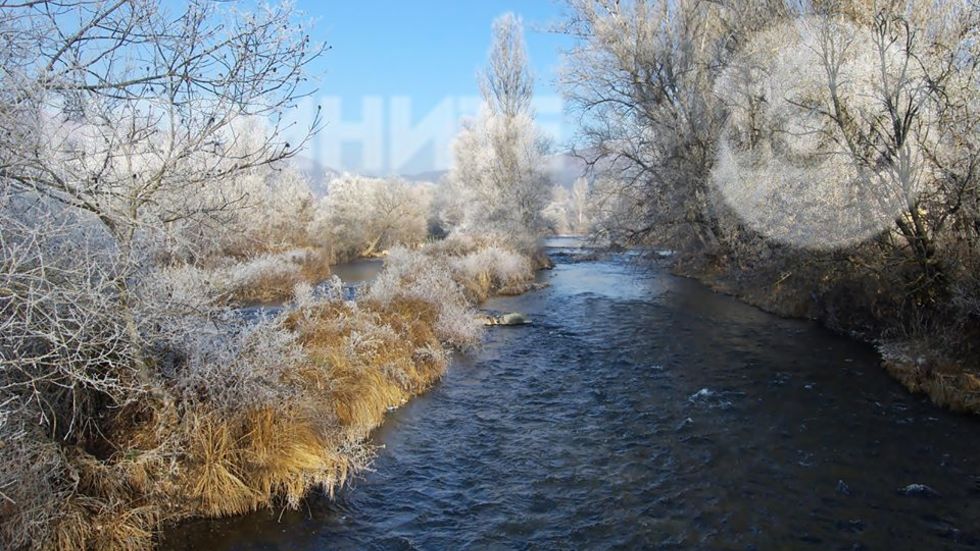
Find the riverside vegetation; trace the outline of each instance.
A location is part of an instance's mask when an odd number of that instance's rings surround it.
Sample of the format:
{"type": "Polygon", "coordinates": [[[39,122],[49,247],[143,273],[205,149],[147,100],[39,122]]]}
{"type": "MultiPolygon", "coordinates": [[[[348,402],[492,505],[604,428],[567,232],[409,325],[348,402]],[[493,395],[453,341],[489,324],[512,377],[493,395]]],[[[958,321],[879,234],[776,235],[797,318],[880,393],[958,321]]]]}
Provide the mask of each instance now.
{"type": "MultiPolygon", "coordinates": [[[[7,549],[140,549],[152,547],[162,525],[190,517],[233,515],[263,507],[297,507],[313,489],[331,495],[370,463],[373,451],[365,440],[387,412],[428,387],[446,371],[450,351],[477,346],[482,328],[475,306],[496,292],[518,293],[532,284],[550,183],[538,168],[545,149],[529,114],[531,88],[519,19],[508,15],[495,25],[495,48],[483,82],[487,107],[460,139],[451,190],[436,198],[433,185],[347,175],[334,179],[320,199],[289,160],[306,142],[286,142],[281,114],[309,93],[304,68],[323,51],[288,6],[270,6],[248,15],[232,13],[220,2],[198,2],[176,9],[151,2],[27,3],[0,10],[0,63],[0,342],[0,547],[7,549]],[[356,301],[346,300],[329,267],[338,261],[384,253],[384,269],[356,301]],[[247,321],[236,306],[285,300],[281,313],[247,321]],[[430,242],[432,227],[447,238],[430,242]]],[[[307,122],[306,140],[321,128],[317,119],[307,122]]]]}

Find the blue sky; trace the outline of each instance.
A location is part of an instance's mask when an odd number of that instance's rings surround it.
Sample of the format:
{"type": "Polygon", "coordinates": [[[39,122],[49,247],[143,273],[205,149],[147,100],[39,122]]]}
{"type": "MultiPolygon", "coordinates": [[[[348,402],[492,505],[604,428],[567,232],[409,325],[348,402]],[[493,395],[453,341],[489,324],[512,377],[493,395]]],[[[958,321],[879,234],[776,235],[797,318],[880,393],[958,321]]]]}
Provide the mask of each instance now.
{"type": "Polygon", "coordinates": [[[312,0],[299,0],[296,7],[316,21],[312,37],[332,46],[312,69],[320,77],[318,104],[326,104],[327,125],[310,155],[320,162],[337,168],[370,173],[409,173],[446,168],[449,144],[447,118],[458,119],[476,110],[471,100],[480,94],[475,75],[485,63],[490,43],[490,23],[500,14],[511,11],[523,17],[528,51],[536,81],[539,122],[560,143],[570,136],[560,112],[555,81],[560,63],[560,52],[571,46],[570,38],[542,30],[561,19],[564,7],[558,2],[547,0],[526,1],[506,0],[475,1],[423,0],[402,2],[375,0],[317,2],[312,0]],[[392,121],[399,116],[415,125],[431,114],[428,124],[419,127],[413,145],[394,144],[392,137],[392,121]],[[381,142],[374,136],[378,117],[384,128],[381,142]],[[417,151],[417,142],[431,136],[432,143],[417,151]]]}

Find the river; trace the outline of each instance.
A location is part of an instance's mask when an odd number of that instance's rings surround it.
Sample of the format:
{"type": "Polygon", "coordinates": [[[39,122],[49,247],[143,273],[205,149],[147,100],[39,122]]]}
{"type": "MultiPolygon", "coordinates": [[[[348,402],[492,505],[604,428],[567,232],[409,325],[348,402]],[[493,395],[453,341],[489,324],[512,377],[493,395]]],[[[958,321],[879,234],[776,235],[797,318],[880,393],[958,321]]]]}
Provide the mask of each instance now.
{"type": "Polygon", "coordinates": [[[488,330],[482,350],[455,358],[446,377],[429,392],[392,413],[372,438],[381,448],[372,471],[361,476],[334,501],[312,496],[301,511],[264,511],[232,519],[192,521],[168,531],[164,548],[221,550],[626,548],[795,549],[969,549],[980,547],[980,423],[974,418],[948,413],[907,392],[886,375],[871,347],[833,334],[810,322],[778,318],[658,268],[639,270],[623,254],[583,262],[574,248],[551,248],[557,267],[539,276],[551,286],[522,296],[492,299],[488,308],[529,313],[534,325],[488,330]],[[906,495],[899,490],[911,484],[926,484],[940,495],[906,495]]]}

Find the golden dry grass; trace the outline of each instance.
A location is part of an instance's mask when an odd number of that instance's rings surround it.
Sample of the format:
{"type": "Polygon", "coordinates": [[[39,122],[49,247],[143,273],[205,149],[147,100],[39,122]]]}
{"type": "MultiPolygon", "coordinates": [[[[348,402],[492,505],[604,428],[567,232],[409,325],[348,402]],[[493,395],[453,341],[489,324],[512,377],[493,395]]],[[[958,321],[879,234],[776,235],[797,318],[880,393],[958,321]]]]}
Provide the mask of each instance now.
{"type": "Polygon", "coordinates": [[[74,492],[61,505],[57,521],[53,525],[50,540],[33,542],[35,548],[66,550],[106,550],[110,549],[131,550],[145,549],[151,546],[154,533],[158,532],[167,510],[151,499],[152,489],[147,483],[145,465],[130,459],[114,462],[101,461],[79,449],[72,449],[66,457],[71,473],[69,477],[74,485],[74,492]]]}
{"type": "Polygon", "coordinates": [[[961,362],[956,362],[936,351],[936,347],[922,340],[910,339],[910,340],[882,343],[878,347],[882,357],[883,364],[887,371],[913,393],[921,393],[927,395],[937,405],[956,411],[965,413],[980,414],[980,374],[964,367],[961,362]]]}
{"type": "Polygon", "coordinates": [[[358,306],[335,302],[324,305],[313,311],[295,312],[287,321],[287,325],[297,332],[310,360],[306,375],[308,380],[320,385],[329,380],[330,403],[340,424],[356,433],[365,434],[380,424],[386,411],[403,403],[413,395],[422,392],[444,373],[446,366],[445,354],[432,328],[438,315],[434,306],[417,299],[400,298],[385,305],[370,300],[358,306]]]}
{"type": "Polygon", "coordinates": [[[955,365],[937,366],[929,364],[921,365],[911,360],[895,358],[885,358],[883,363],[887,371],[913,393],[921,393],[927,395],[936,405],[964,413],[980,414],[980,377],[955,365]]]}
{"type": "Polygon", "coordinates": [[[321,249],[307,255],[300,260],[296,271],[273,271],[263,274],[232,290],[229,300],[233,303],[238,304],[265,304],[284,301],[292,298],[296,285],[302,283],[316,284],[328,278],[331,274],[331,259],[328,252],[321,249]]]}
{"type": "Polygon", "coordinates": [[[494,289],[494,283],[491,275],[487,272],[481,272],[474,277],[466,278],[457,278],[457,281],[461,286],[467,299],[473,303],[479,304],[484,302],[489,299],[494,289]]]}

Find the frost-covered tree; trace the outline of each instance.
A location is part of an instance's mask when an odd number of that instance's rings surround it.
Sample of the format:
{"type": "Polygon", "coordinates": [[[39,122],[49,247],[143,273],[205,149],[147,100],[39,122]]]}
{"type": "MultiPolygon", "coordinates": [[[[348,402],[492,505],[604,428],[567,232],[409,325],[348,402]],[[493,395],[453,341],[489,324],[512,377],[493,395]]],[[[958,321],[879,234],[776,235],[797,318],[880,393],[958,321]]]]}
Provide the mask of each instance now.
{"type": "Polygon", "coordinates": [[[543,212],[551,230],[560,234],[565,234],[569,233],[583,235],[589,233],[591,229],[591,215],[589,183],[585,177],[579,177],[570,189],[560,185],[556,185],[552,188],[551,199],[543,212]]]}
{"type": "MultiPolygon", "coordinates": [[[[73,547],[142,549],[167,513],[135,514],[129,504],[165,501],[149,496],[176,467],[189,448],[180,438],[181,417],[195,410],[200,414],[229,404],[220,396],[243,388],[242,381],[262,379],[268,391],[282,385],[274,375],[266,378],[261,362],[243,361],[247,346],[265,347],[272,368],[289,364],[286,339],[240,339],[239,322],[219,313],[204,270],[171,270],[174,259],[189,259],[239,231],[243,210],[255,200],[249,188],[304,145],[303,135],[320,124],[311,119],[286,143],[286,111],[308,92],[303,68],[320,53],[289,6],[248,4],[244,12],[230,2],[74,1],[3,2],[0,6],[0,365],[0,547],[5,549],[73,547]],[[121,483],[126,461],[171,466],[141,471],[139,484],[121,483]],[[126,534],[118,540],[95,535],[114,531],[126,534]],[[199,371],[201,358],[221,369],[199,371]],[[153,433],[153,444],[132,435],[153,433]]],[[[247,390],[249,408],[257,407],[256,393],[247,390]]]]}
{"type": "Polygon", "coordinates": [[[715,181],[741,216],[768,237],[810,247],[840,247],[878,236],[884,247],[904,252],[921,277],[915,285],[922,290],[945,279],[937,247],[948,227],[964,220],[963,200],[975,193],[977,182],[975,167],[977,111],[976,65],[977,11],[960,2],[945,2],[929,7],[917,2],[876,11],[869,8],[822,12],[765,29],[743,46],[716,86],[731,116],[722,138],[715,181]]]}
{"type": "Polygon", "coordinates": [[[723,248],[717,216],[711,207],[712,191],[709,176],[714,160],[716,143],[725,115],[713,90],[720,70],[745,36],[775,20],[788,16],[788,4],[780,0],[700,2],[671,2],[663,0],[569,0],[571,16],[563,30],[578,39],[577,46],[568,53],[561,81],[570,106],[580,119],[580,152],[594,171],[610,175],[605,188],[619,181],[619,197],[610,199],[621,215],[617,224],[608,218],[603,226],[609,239],[634,243],[664,241],[716,252],[723,248]]]}
{"type": "Polygon", "coordinates": [[[569,0],[571,17],[564,29],[578,40],[568,57],[562,79],[570,105],[581,117],[580,152],[599,176],[592,194],[596,232],[614,241],[666,245],[686,251],[687,259],[734,276],[752,289],[782,289],[797,308],[811,308],[837,327],[914,335],[972,335],[944,340],[940,348],[975,352],[980,285],[978,245],[980,241],[980,7],[964,0],[868,2],[864,0],[670,2],[663,0],[569,0]]]}
{"type": "Polygon", "coordinates": [[[286,160],[252,168],[204,186],[196,194],[197,200],[204,204],[215,204],[225,198],[236,197],[233,207],[223,211],[183,218],[165,225],[163,250],[168,260],[205,263],[227,256],[239,259],[266,252],[278,252],[293,248],[315,246],[308,233],[315,213],[316,199],[305,176],[286,160]]]}
{"type": "MultiPolygon", "coordinates": [[[[56,205],[101,228],[115,261],[115,303],[137,352],[145,343],[132,286],[153,261],[161,240],[175,224],[192,219],[209,220],[216,231],[221,231],[225,214],[242,205],[245,196],[227,192],[226,181],[246,172],[282,161],[304,144],[285,142],[283,114],[305,94],[304,68],[322,49],[311,42],[289,7],[269,5],[245,15],[219,2],[193,2],[182,8],[153,2],[78,1],[70,2],[28,2],[5,5],[0,12],[3,69],[0,84],[0,186],[56,205]],[[260,121],[267,131],[254,132],[255,121],[260,121]]],[[[151,378],[145,361],[142,367],[144,381],[151,378]]],[[[315,119],[308,122],[311,133],[319,124],[315,119]]]]}
{"type": "Polygon", "coordinates": [[[256,252],[281,251],[291,248],[313,246],[309,232],[309,227],[315,214],[316,200],[306,177],[289,164],[278,163],[260,167],[234,178],[229,192],[243,197],[241,207],[235,210],[232,224],[228,231],[213,232],[222,239],[223,246],[221,253],[243,256],[256,252]]]}
{"type": "Polygon", "coordinates": [[[315,197],[305,176],[294,168],[288,166],[265,169],[260,182],[256,182],[257,191],[249,193],[248,208],[244,213],[244,225],[252,230],[249,236],[252,242],[270,250],[284,250],[291,247],[318,245],[311,238],[308,232],[315,213],[315,197]]]}
{"type": "Polygon", "coordinates": [[[558,234],[564,234],[569,233],[569,214],[568,212],[569,194],[567,189],[560,185],[553,185],[550,195],[550,200],[543,210],[543,214],[550,232],[558,234]]]}
{"type": "Polygon", "coordinates": [[[590,192],[588,179],[581,177],[574,182],[568,197],[568,215],[570,228],[574,233],[583,234],[590,232],[590,192]]]}
{"type": "Polygon", "coordinates": [[[314,225],[313,238],[321,241],[331,248],[339,258],[353,258],[375,254],[397,245],[414,246],[426,240],[432,193],[430,185],[409,183],[400,179],[378,179],[346,174],[330,182],[328,192],[319,208],[318,219],[314,225]]]}
{"type": "MultiPolygon", "coordinates": [[[[0,33],[4,38],[4,70],[0,77],[0,177],[6,184],[88,213],[103,226],[125,256],[138,255],[135,243],[141,234],[186,218],[221,214],[241,203],[242,196],[201,192],[233,176],[286,159],[304,143],[286,143],[282,115],[305,94],[303,69],[322,49],[311,43],[289,7],[269,6],[246,15],[215,2],[194,2],[182,9],[151,2],[32,2],[6,6],[0,14],[0,33]],[[255,121],[260,121],[266,131],[254,132],[255,121]]],[[[311,131],[318,121],[308,121],[311,131]]]]}
{"type": "Polygon", "coordinates": [[[543,159],[549,148],[548,141],[535,126],[531,106],[533,83],[526,55],[521,19],[508,12],[493,23],[493,40],[488,65],[480,80],[484,104],[478,118],[467,123],[454,143],[455,164],[450,176],[450,183],[463,199],[462,229],[466,231],[491,232],[522,247],[529,247],[546,226],[541,212],[548,200],[550,181],[543,169],[543,159]]]}

